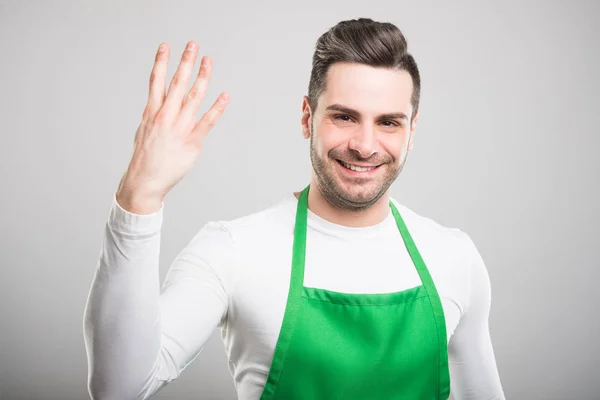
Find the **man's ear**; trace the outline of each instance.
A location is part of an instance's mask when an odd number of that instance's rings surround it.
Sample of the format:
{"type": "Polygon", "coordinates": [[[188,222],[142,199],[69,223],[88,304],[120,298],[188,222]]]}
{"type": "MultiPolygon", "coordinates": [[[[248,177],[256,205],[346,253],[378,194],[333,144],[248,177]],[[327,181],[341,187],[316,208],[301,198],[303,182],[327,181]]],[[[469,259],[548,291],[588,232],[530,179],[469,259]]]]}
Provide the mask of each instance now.
{"type": "Polygon", "coordinates": [[[410,135],[408,147],[408,151],[412,150],[413,144],[413,138],[416,127],[419,117],[419,112],[417,111],[412,119],[411,124],[410,131],[410,135]]]}
{"type": "Polygon", "coordinates": [[[308,97],[304,95],[302,105],[302,115],[301,119],[302,131],[302,136],[306,139],[310,139],[311,130],[310,126],[311,122],[311,111],[308,97]]]}

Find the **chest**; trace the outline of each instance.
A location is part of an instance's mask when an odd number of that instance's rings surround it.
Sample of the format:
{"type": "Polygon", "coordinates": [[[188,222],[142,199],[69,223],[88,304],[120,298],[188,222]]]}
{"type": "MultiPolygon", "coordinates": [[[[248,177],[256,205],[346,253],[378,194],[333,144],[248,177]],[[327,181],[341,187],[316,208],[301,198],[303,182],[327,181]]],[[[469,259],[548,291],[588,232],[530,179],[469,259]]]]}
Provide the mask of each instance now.
{"type": "MultiPolygon", "coordinates": [[[[419,276],[405,248],[395,243],[356,243],[351,245],[336,240],[307,242],[304,286],[324,289],[345,293],[386,293],[404,290],[421,285],[419,276]]],[[[245,258],[242,262],[228,318],[229,329],[237,333],[237,343],[253,354],[248,356],[269,358],[273,353],[282,324],[289,288],[291,269],[291,251],[281,251],[285,248],[291,249],[291,244],[282,240],[279,245],[260,253],[261,257],[245,258]]],[[[441,252],[432,252],[425,248],[420,251],[431,275],[441,300],[445,319],[448,341],[458,325],[468,292],[468,279],[463,266],[441,252]]]]}

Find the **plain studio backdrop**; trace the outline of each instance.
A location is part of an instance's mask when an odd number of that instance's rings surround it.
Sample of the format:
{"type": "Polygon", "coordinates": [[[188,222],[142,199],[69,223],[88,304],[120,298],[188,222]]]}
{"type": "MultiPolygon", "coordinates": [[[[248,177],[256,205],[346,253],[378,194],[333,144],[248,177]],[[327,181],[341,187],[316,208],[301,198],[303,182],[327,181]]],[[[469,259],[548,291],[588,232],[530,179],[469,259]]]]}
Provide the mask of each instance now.
{"type": "MultiPolygon", "coordinates": [[[[313,49],[318,36],[341,20],[363,17],[395,23],[404,33],[421,70],[422,82],[420,117],[413,148],[403,171],[392,187],[392,196],[419,213],[449,227],[459,227],[471,236],[487,264],[492,286],[490,329],[502,383],[508,399],[600,400],[599,358],[600,314],[597,308],[600,263],[599,132],[600,10],[599,2],[419,2],[415,1],[275,2],[102,2],[12,2],[0,4],[1,223],[0,260],[0,399],[86,399],[87,364],[83,338],[83,310],[96,266],[111,200],[132,154],[134,135],[147,100],[149,76],[158,44],[166,41],[172,48],[167,81],[171,79],[187,41],[194,40],[200,45],[195,71],[203,54],[212,56],[215,70],[199,118],[222,90],[231,93],[230,106],[211,132],[194,169],[166,196],[160,259],[161,282],[175,257],[207,221],[236,218],[268,207],[310,182],[309,142],[301,138],[301,101],[307,92],[313,49]]],[[[157,399],[235,399],[235,393],[219,331],[215,331],[193,364],[157,395],[157,399]]]]}

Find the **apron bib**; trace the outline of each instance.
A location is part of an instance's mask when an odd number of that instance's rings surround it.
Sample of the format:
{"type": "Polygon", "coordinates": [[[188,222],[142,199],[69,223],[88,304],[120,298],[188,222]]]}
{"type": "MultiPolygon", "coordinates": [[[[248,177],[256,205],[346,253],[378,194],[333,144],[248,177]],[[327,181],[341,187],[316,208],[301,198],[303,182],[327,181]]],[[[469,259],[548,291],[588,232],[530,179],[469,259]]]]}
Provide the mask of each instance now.
{"type": "Polygon", "coordinates": [[[307,227],[308,185],[299,197],[296,215],[291,278],[285,313],[268,376],[260,400],[332,400],[336,399],[385,400],[447,400],[450,390],[446,329],[442,305],[433,281],[397,209],[390,200],[390,206],[405,245],[419,274],[422,285],[398,292],[377,294],[350,294],[303,286],[307,227]]]}

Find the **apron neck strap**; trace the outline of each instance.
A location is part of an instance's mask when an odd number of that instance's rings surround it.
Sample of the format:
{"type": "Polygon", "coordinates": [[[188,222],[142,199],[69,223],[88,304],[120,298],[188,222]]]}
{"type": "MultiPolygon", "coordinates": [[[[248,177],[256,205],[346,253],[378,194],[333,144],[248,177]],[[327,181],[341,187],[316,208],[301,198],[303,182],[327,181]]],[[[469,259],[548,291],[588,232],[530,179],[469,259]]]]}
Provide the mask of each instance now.
{"type": "MultiPolygon", "coordinates": [[[[308,205],[308,196],[310,188],[310,183],[300,194],[298,201],[296,214],[294,234],[294,243],[293,247],[291,287],[292,290],[301,290],[303,286],[306,248],[308,205]]],[[[433,281],[406,225],[398,210],[390,199],[389,205],[405,245],[423,284],[430,293],[434,285],[433,281]]]]}

